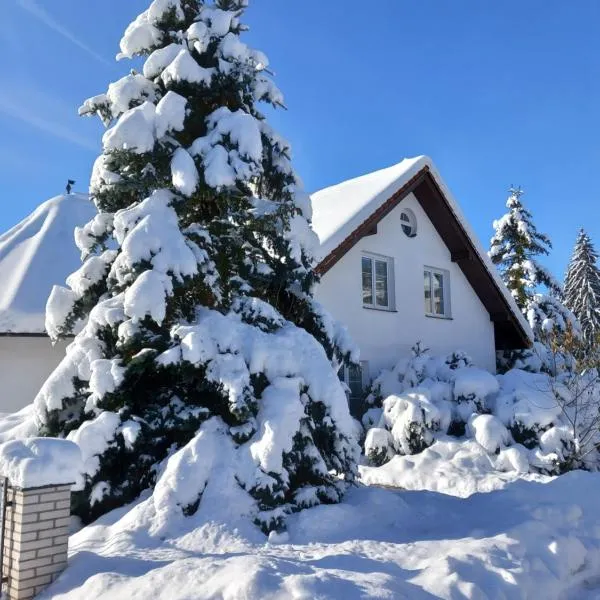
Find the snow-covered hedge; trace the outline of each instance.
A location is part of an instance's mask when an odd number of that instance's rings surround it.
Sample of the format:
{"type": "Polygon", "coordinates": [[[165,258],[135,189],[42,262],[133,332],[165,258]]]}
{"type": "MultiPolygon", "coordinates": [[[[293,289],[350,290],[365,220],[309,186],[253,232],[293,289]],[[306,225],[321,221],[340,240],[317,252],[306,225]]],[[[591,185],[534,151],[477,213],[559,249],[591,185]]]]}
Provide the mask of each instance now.
{"type": "Polygon", "coordinates": [[[581,375],[555,378],[543,373],[534,373],[516,368],[501,375],[494,375],[473,366],[468,356],[457,352],[447,357],[434,357],[417,345],[411,358],[400,360],[393,369],[383,371],[373,382],[362,421],[367,432],[364,444],[365,455],[371,465],[380,466],[396,455],[415,455],[429,447],[438,439],[444,439],[448,436],[473,440],[491,456],[498,469],[558,474],[574,468],[595,469],[600,462],[596,444],[600,442],[598,412],[600,389],[597,372],[588,372],[581,375]]]}

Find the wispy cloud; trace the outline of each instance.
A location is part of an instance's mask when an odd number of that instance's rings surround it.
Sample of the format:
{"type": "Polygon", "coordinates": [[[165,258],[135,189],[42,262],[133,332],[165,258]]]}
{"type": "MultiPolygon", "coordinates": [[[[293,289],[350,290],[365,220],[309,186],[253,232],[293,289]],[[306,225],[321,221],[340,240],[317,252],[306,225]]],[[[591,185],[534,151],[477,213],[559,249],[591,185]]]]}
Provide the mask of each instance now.
{"type": "Polygon", "coordinates": [[[51,29],[87,53],[98,61],[106,65],[112,64],[102,56],[96,52],[61,24],[40,5],[34,0],[17,0],[17,4],[51,29]]]}
{"type": "Polygon", "coordinates": [[[98,146],[85,136],[73,130],[68,123],[72,111],[56,97],[30,85],[19,83],[13,81],[9,82],[1,81],[0,86],[0,113],[25,123],[39,130],[87,150],[98,151],[98,146]]]}

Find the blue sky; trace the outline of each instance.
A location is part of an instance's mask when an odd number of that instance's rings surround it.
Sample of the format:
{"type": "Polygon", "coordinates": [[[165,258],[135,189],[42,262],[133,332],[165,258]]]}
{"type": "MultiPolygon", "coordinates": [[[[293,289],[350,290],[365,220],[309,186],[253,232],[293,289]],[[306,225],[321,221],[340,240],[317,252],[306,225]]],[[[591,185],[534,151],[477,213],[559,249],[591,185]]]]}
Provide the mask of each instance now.
{"type": "MultiPolygon", "coordinates": [[[[555,250],[545,264],[562,276],[578,227],[585,226],[600,248],[600,183],[594,174],[600,170],[600,40],[597,30],[600,19],[600,3],[596,0],[578,0],[576,9],[564,0],[459,0],[382,0],[372,5],[359,0],[305,0],[298,2],[275,0],[251,0],[246,21],[252,28],[246,40],[269,55],[277,83],[285,94],[288,110],[272,115],[272,123],[292,142],[296,168],[310,191],[395,163],[407,156],[430,154],[482,240],[488,245],[492,220],[502,214],[508,185],[519,184],[526,190],[525,201],[533,212],[539,229],[551,235],[555,250]]],[[[102,127],[96,120],[76,117],[81,100],[106,90],[108,83],[126,74],[132,65],[126,61],[114,63],[121,33],[130,21],[149,4],[149,0],[82,2],[78,0],[4,0],[0,25],[0,232],[13,225],[42,201],[61,192],[68,177],[77,179],[76,190],[86,191],[91,165],[99,150],[102,127]]]]}

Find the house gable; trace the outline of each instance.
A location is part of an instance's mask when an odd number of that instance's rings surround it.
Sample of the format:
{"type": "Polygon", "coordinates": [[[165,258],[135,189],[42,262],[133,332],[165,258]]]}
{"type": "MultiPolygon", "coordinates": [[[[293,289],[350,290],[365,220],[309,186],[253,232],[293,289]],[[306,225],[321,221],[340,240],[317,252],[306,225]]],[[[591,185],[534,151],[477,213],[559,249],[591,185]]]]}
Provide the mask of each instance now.
{"type": "Polygon", "coordinates": [[[415,196],[411,192],[378,223],[377,232],[362,238],[339,259],[335,266],[325,273],[315,291],[315,296],[335,317],[346,325],[352,338],[361,350],[361,357],[368,365],[369,376],[376,375],[382,368],[388,368],[403,356],[410,356],[412,347],[419,342],[437,355],[443,356],[460,349],[470,355],[478,366],[491,370],[495,368],[494,326],[485,307],[477,296],[458,265],[452,262],[450,252],[415,196]],[[364,258],[388,264],[386,289],[390,304],[384,307],[365,303],[363,293],[362,266],[364,258]],[[426,271],[442,274],[445,283],[443,315],[429,315],[425,305],[424,286],[424,275],[426,271]],[[415,218],[417,231],[414,237],[407,236],[401,229],[401,217],[409,209],[415,218]]]}
{"type": "Polygon", "coordinates": [[[394,182],[389,182],[388,187],[376,195],[373,202],[364,204],[358,212],[348,220],[354,222],[338,240],[331,235],[325,248],[327,253],[316,270],[322,275],[326,273],[352,248],[363,238],[373,234],[382,220],[412,192],[448,249],[452,262],[458,265],[465,277],[487,311],[494,326],[496,349],[513,349],[529,347],[531,343],[531,333],[524,319],[491,264],[478,245],[474,236],[468,229],[468,225],[450,196],[428,159],[421,157],[409,162],[402,181],[396,190],[388,193],[394,182]]]}

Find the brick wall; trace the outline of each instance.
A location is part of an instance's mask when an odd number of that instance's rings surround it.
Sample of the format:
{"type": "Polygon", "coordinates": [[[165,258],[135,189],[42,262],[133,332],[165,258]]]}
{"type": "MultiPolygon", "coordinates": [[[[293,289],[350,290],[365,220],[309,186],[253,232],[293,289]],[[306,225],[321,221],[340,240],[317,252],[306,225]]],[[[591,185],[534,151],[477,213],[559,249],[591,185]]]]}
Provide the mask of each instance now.
{"type": "Polygon", "coordinates": [[[27,489],[8,488],[3,559],[3,574],[7,578],[8,600],[29,600],[48,586],[66,568],[70,519],[70,484],[27,489]]]}

